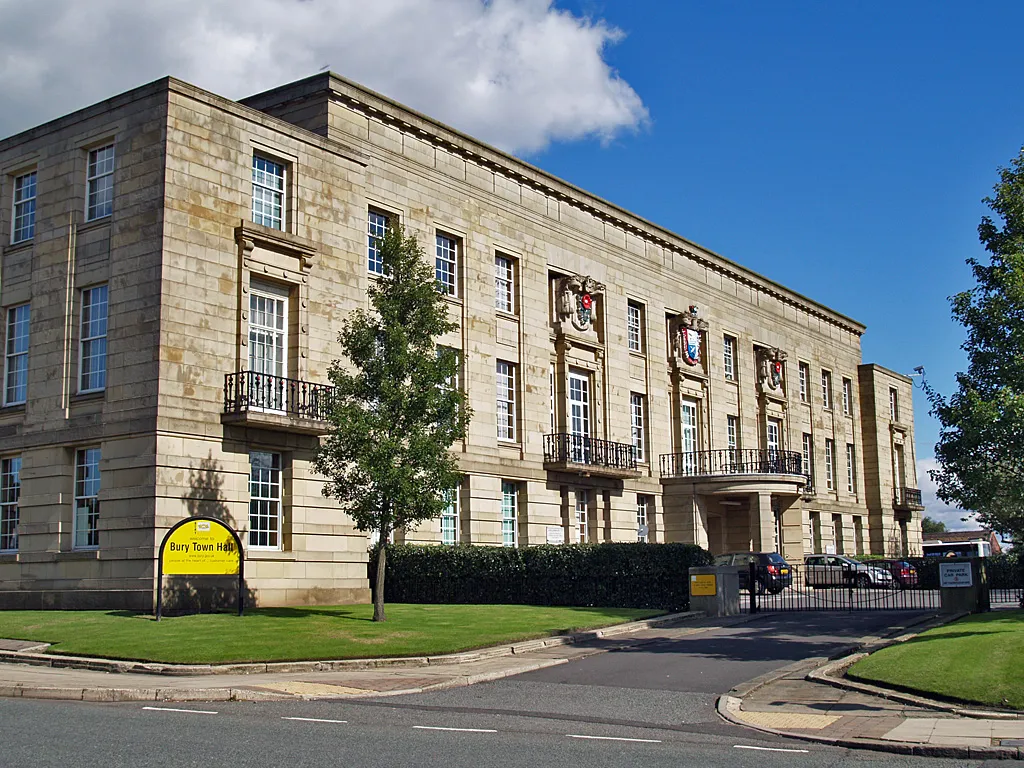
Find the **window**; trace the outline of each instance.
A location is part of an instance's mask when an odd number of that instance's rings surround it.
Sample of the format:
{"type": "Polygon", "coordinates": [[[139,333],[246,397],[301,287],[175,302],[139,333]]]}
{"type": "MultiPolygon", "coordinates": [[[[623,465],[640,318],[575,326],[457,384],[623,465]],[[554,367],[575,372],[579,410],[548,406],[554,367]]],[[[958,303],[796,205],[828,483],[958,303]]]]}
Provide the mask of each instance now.
{"type": "Polygon", "coordinates": [[[896,389],[890,387],[889,392],[890,416],[891,421],[895,422],[899,422],[899,406],[898,393],[896,389]]]}
{"type": "Polygon", "coordinates": [[[578,530],[579,542],[585,544],[588,540],[588,518],[589,494],[587,490],[577,490],[575,494],[576,500],[575,505],[578,530]]]}
{"type": "Polygon", "coordinates": [[[28,303],[20,306],[9,309],[7,315],[5,355],[4,405],[12,405],[24,403],[27,397],[29,330],[30,308],[28,303]]]}
{"type": "Polygon", "coordinates": [[[30,240],[34,237],[34,231],[36,204],[36,181],[37,175],[34,171],[15,178],[13,188],[13,216],[12,243],[19,243],[30,240]]]}
{"type": "Polygon", "coordinates": [[[842,397],[843,413],[848,416],[851,415],[852,409],[852,381],[847,378],[842,378],[842,397]]]}
{"type": "Polygon", "coordinates": [[[833,536],[836,553],[841,555],[845,554],[844,529],[842,515],[833,514],[833,536]]]}
{"type": "Polygon", "coordinates": [[[856,493],[855,453],[855,449],[853,444],[847,443],[846,448],[847,478],[848,492],[852,494],[856,493]]]}
{"type": "Polygon", "coordinates": [[[250,451],[250,467],[249,548],[277,550],[282,549],[282,511],[281,454],[261,451],[250,451]]]}
{"type": "Polygon", "coordinates": [[[642,332],[643,322],[643,308],[638,302],[629,301],[627,307],[627,334],[628,350],[639,353],[643,351],[643,336],[642,332]]]}
{"type": "Polygon", "coordinates": [[[87,181],[87,201],[86,222],[112,215],[113,190],[114,152],[113,144],[90,151],[88,160],[87,181]]]}
{"type": "Polygon", "coordinates": [[[835,490],[835,471],[834,440],[826,438],[825,443],[826,479],[826,486],[828,490],[835,490]]]}
{"type": "Polygon", "coordinates": [[[499,310],[510,313],[515,312],[514,287],[514,261],[510,257],[499,254],[495,256],[495,307],[499,310]]]}
{"type": "Polygon", "coordinates": [[[813,486],[814,469],[813,468],[813,446],[812,435],[804,433],[802,437],[802,467],[803,473],[808,479],[809,483],[813,486]]]}
{"type": "Polygon", "coordinates": [[[496,389],[497,429],[498,440],[516,441],[516,384],[515,380],[516,366],[506,361],[498,360],[496,364],[496,372],[497,384],[496,389]]]}
{"type": "Polygon", "coordinates": [[[736,375],[735,361],[736,359],[736,338],[725,334],[723,342],[723,362],[725,378],[729,380],[736,380],[736,375]]]}
{"type": "Polygon", "coordinates": [[[645,418],[644,395],[636,393],[630,393],[631,429],[632,443],[634,451],[634,456],[637,461],[641,462],[645,461],[645,418]]]}
{"type": "Polygon", "coordinates": [[[502,542],[505,547],[516,547],[518,543],[517,529],[518,485],[514,482],[502,480],[502,542]]]}
{"type": "Polygon", "coordinates": [[[367,223],[368,243],[368,273],[376,275],[383,275],[383,263],[380,252],[378,240],[383,238],[390,225],[388,216],[373,210],[369,210],[367,223]]]}
{"type": "Polygon", "coordinates": [[[645,495],[637,495],[637,531],[638,541],[645,543],[649,541],[649,526],[648,521],[649,501],[649,497],[645,495]]]}
{"type": "Polygon", "coordinates": [[[829,371],[822,369],[821,374],[822,400],[824,409],[832,409],[832,379],[831,374],[829,371]]]}
{"type": "Polygon", "coordinates": [[[805,403],[808,402],[809,365],[800,361],[798,368],[799,388],[800,401],[805,403]]]}
{"type": "Polygon", "coordinates": [[[275,411],[285,411],[288,394],[284,379],[288,371],[287,348],[288,290],[282,286],[253,281],[250,288],[249,326],[248,331],[249,369],[252,382],[249,405],[254,408],[275,411]]]}
{"type": "Polygon", "coordinates": [[[457,284],[458,266],[458,244],[457,240],[449,236],[438,233],[436,237],[436,249],[435,272],[438,289],[443,295],[458,296],[457,284]]]}
{"type": "Polygon", "coordinates": [[[739,462],[738,447],[739,419],[737,415],[727,415],[727,445],[729,460],[730,464],[735,464],[739,462]]]}
{"type": "Polygon", "coordinates": [[[699,447],[697,414],[698,410],[697,401],[687,398],[682,398],[680,405],[681,447],[683,456],[684,474],[691,475],[696,474],[698,458],[697,452],[699,447]]]}
{"type": "Polygon", "coordinates": [[[766,448],[775,454],[781,450],[781,436],[782,428],[781,421],[773,418],[768,418],[766,424],[766,448]]]}
{"type": "Polygon", "coordinates": [[[446,501],[447,505],[442,513],[441,520],[441,538],[442,544],[449,545],[455,545],[458,541],[460,495],[458,487],[449,490],[446,494],[446,501]]]}
{"type": "Polygon", "coordinates": [[[555,384],[554,363],[549,363],[549,370],[550,410],[550,428],[552,434],[556,432],[555,396],[555,384]]]}
{"type": "Polygon", "coordinates": [[[863,521],[862,517],[858,516],[854,518],[854,530],[856,554],[860,555],[864,554],[864,534],[863,521]]]}
{"type": "Polygon", "coordinates": [[[252,220],[256,223],[273,229],[284,230],[285,166],[254,153],[252,161],[252,220]]]}
{"type": "Polygon", "coordinates": [[[15,457],[0,459],[0,552],[13,552],[18,550],[18,534],[21,456],[15,457]]]}
{"type": "Polygon", "coordinates": [[[447,354],[453,355],[456,363],[454,374],[445,380],[444,385],[449,391],[458,391],[460,387],[460,377],[461,359],[460,350],[450,347],[439,345],[436,348],[436,355],[438,359],[447,354]]]}
{"type": "Polygon", "coordinates": [[[105,389],[106,372],[107,326],[108,304],[108,288],[105,284],[82,291],[82,302],[79,365],[80,375],[79,392],[90,392],[105,389]]]}
{"type": "Polygon", "coordinates": [[[100,477],[99,465],[101,454],[100,448],[90,448],[76,451],[76,470],[73,531],[73,549],[97,548],[99,544],[98,532],[100,477]]]}

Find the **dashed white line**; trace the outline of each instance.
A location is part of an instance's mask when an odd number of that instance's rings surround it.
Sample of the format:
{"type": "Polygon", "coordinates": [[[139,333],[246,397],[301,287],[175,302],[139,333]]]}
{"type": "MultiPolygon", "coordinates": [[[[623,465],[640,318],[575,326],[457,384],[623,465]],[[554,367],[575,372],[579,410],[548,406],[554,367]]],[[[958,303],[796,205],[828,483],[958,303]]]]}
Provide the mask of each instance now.
{"type": "Polygon", "coordinates": [[[319,723],[342,724],[348,723],[346,720],[326,719],[303,717],[282,717],[282,719],[294,721],[313,722],[319,723]]]}
{"type": "Polygon", "coordinates": [[[634,738],[623,737],[601,736],[570,734],[566,734],[567,737],[579,739],[598,740],[620,741],[627,742],[650,743],[662,743],[661,740],[634,738]]]}
{"type": "Polygon", "coordinates": [[[188,713],[210,715],[216,715],[219,713],[215,711],[198,710],[179,708],[169,708],[159,707],[145,706],[141,709],[152,711],[171,712],[188,713]]]}
{"type": "Polygon", "coordinates": [[[497,729],[460,728],[452,727],[426,726],[415,725],[414,729],[443,731],[481,733],[497,733],[497,729]]]}
{"type": "Polygon", "coordinates": [[[801,749],[796,749],[774,748],[756,746],[738,745],[734,745],[734,748],[751,750],[776,752],[791,753],[809,753],[809,750],[801,749]]]}

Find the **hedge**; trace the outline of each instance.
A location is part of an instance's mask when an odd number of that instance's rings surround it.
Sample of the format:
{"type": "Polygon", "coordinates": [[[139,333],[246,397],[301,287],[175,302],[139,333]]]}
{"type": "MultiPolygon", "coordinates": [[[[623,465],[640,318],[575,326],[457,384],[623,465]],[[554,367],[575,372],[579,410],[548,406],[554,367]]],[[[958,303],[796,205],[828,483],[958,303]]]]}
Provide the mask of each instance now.
{"type": "MultiPolygon", "coordinates": [[[[689,607],[688,567],[711,565],[713,557],[700,547],[684,544],[608,543],[518,548],[470,546],[389,545],[386,564],[385,595],[386,602],[452,604],[527,604],[532,605],[643,608],[685,610],[689,607]]],[[[375,553],[371,552],[369,572],[371,585],[375,582],[375,553]]]]}

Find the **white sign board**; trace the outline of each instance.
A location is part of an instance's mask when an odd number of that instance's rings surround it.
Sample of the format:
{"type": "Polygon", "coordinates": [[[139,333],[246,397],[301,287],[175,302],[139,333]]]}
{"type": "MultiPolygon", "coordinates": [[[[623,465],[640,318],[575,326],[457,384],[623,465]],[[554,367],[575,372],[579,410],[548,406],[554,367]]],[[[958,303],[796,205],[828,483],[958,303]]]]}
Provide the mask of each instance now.
{"type": "Polygon", "coordinates": [[[939,564],[940,587],[945,588],[971,587],[973,583],[971,566],[971,562],[959,562],[947,563],[943,562],[939,564]]]}
{"type": "Polygon", "coordinates": [[[546,543],[553,545],[562,545],[565,541],[565,536],[564,529],[560,526],[546,526],[546,543]]]}
{"type": "Polygon", "coordinates": [[[832,555],[836,555],[836,546],[833,544],[828,544],[825,548],[825,554],[832,555]]]}

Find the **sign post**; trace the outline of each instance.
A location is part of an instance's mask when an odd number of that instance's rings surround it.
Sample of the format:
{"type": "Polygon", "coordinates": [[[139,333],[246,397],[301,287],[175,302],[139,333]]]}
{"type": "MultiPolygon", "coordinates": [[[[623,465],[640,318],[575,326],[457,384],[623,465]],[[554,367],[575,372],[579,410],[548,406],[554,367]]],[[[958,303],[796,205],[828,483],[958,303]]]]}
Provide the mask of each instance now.
{"type": "Polygon", "coordinates": [[[238,615],[242,616],[244,607],[244,556],[239,535],[224,522],[212,517],[197,516],[181,520],[168,530],[161,543],[158,556],[158,590],[156,604],[155,617],[158,622],[162,614],[162,587],[164,575],[238,575],[238,615]]]}

